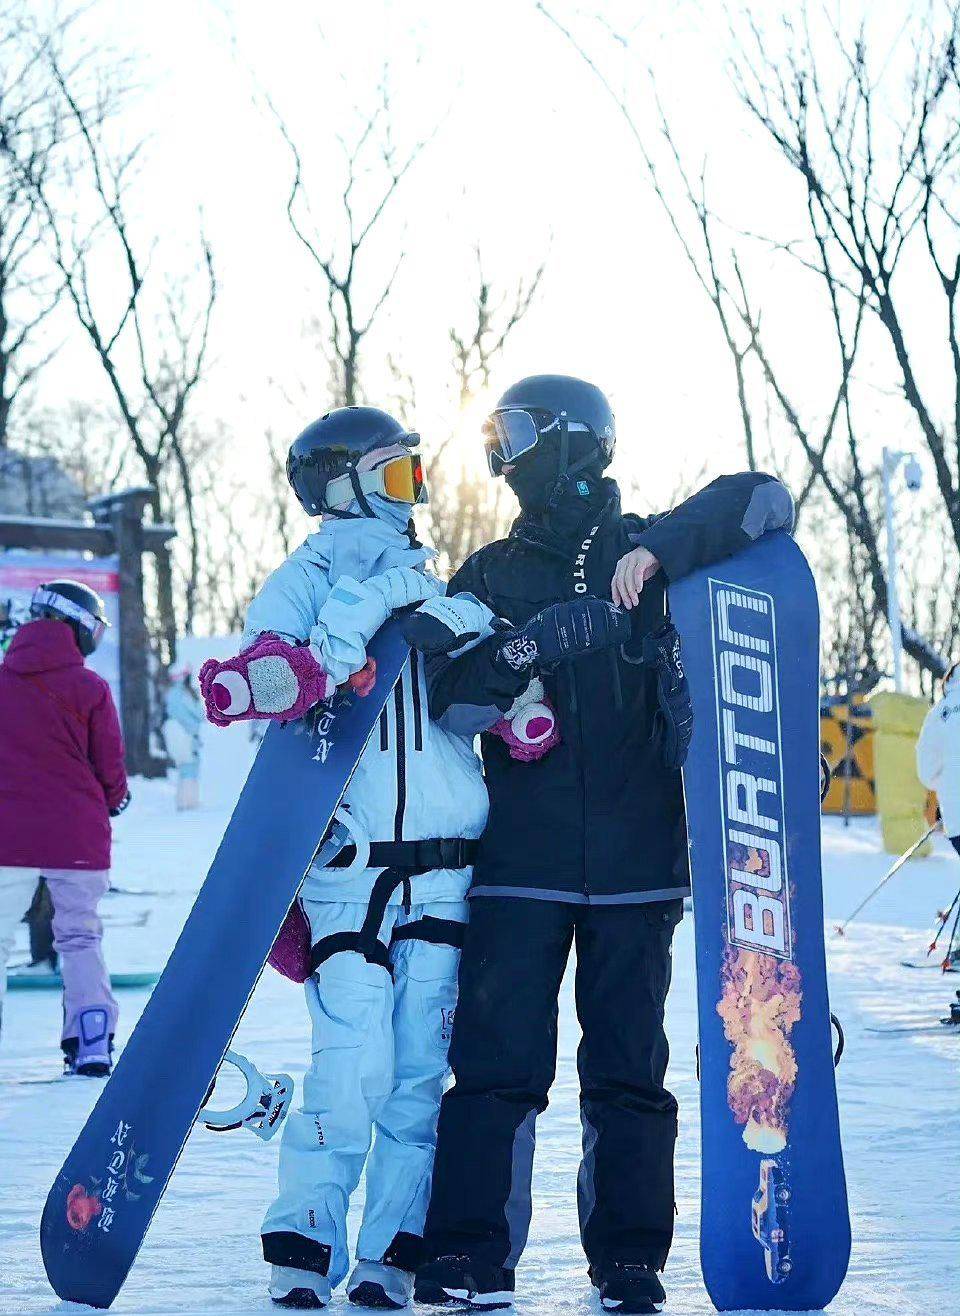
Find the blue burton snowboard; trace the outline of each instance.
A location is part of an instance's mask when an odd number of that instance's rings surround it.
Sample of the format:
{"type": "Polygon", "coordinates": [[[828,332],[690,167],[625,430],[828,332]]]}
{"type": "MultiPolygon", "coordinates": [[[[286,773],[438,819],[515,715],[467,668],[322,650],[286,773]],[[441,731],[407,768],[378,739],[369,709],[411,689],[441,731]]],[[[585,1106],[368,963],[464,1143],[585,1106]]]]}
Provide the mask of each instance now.
{"type": "Polygon", "coordinates": [[[818,675],[819,616],[815,582],[801,550],[788,535],[775,532],[734,557],[689,577],[670,589],[671,613],[680,633],[696,718],[684,780],[694,905],[699,1018],[702,1143],[701,1263],[706,1287],[717,1310],[822,1310],[840,1290],[850,1257],[850,1228],[841,1149],[825,963],[820,844],[818,675]]]}
{"type": "Polygon", "coordinates": [[[409,653],[396,622],[388,622],[368,648],[377,665],[376,684],[366,697],[351,696],[321,712],[310,731],[307,722],[269,728],[207,876],[167,964],[105,1088],[49,1192],[41,1222],[41,1251],[48,1278],[59,1297],[104,1308],[114,1300],[130,1269],[220,1063],[262,971],[276,935],[310,865],[409,653]]]}

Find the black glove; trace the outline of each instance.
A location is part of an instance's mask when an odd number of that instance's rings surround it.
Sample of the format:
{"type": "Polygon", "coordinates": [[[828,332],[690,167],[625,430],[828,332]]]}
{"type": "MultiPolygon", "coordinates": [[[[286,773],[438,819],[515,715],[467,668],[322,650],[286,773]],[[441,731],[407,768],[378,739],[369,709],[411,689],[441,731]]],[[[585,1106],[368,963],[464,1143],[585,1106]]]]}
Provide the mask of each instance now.
{"type": "Polygon", "coordinates": [[[552,605],[535,616],[524,626],[508,633],[500,640],[493,659],[494,666],[505,672],[524,672],[533,669],[548,669],[585,655],[620,646],[631,637],[631,615],[610,602],[593,597],[584,597],[552,605]]]}
{"type": "Polygon", "coordinates": [[[122,800],[114,807],[108,810],[110,818],[118,817],[129,805],[131,801],[131,795],[129,789],[122,800]]]}
{"type": "Polygon", "coordinates": [[[408,644],[428,655],[441,653],[456,656],[489,628],[492,617],[491,610],[470,593],[459,593],[455,595],[439,595],[425,601],[414,611],[403,616],[400,624],[402,633],[408,644]]]}
{"type": "Polygon", "coordinates": [[[655,672],[658,706],[654,719],[652,739],[658,743],[663,764],[670,769],[680,769],[686,760],[693,731],[693,711],[689,688],[681,659],[680,638],[676,629],[668,619],[655,631],[644,636],[642,650],[643,662],[655,672]]]}
{"type": "Polygon", "coordinates": [[[428,655],[440,653],[447,654],[454,652],[478,637],[480,632],[458,629],[450,625],[448,621],[428,612],[419,609],[403,616],[400,622],[401,633],[410,646],[428,655]]]}

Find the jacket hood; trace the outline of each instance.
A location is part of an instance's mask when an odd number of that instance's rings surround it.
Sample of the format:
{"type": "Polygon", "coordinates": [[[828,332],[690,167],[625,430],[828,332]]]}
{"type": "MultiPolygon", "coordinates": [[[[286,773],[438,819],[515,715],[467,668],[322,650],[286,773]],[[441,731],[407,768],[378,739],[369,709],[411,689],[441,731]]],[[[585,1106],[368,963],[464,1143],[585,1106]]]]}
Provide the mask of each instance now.
{"type": "Polygon", "coordinates": [[[310,535],[294,554],[295,558],[308,561],[326,571],[332,583],[343,574],[361,581],[394,567],[419,568],[436,556],[434,550],[419,545],[415,547],[406,532],[384,522],[370,518],[348,519],[330,519],[322,522],[320,530],[310,535]]]}
{"type": "Polygon", "coordinates": [[[50,619],[41,619],[24,624],[18,629],[3,660],[3,666],[22,674],[38,673],[56,669],[83,665],[83,660],[71,628],[63,622],[50,619]]]}

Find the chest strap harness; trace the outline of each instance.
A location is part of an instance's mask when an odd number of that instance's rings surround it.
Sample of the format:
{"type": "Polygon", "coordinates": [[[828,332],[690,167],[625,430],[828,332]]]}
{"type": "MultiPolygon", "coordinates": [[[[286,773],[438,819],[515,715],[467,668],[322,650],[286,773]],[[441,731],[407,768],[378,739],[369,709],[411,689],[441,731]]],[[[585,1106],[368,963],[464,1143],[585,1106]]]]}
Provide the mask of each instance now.
{"type": "MultiPolygon", "coordinates": [[[[472,863],[477,849],[477,841],[460,838],[434,838],[413,841],[375,842],[370,843],[368,868],[384,868],[375,881],[365,917],[359,930],[335,933],[320,939],[311,949],[311,972],[315,973],[326,960],[339,953],[349,951],[361,954],[369,963],[379,965],[392,975],[391,951],[395,943],[406,940],[416,940],[462,948],[464,923],[427,915],[395,929],[388,946],[380,938],[383,920],[393,892],[401,886],[403,909],[409,914],[412,902],[412,877],[439,869],[460,869],[472,863]]],[[[348,846],[326,864],[326,868],[349,868],[356,857],[355,847],[348,846]]]]}

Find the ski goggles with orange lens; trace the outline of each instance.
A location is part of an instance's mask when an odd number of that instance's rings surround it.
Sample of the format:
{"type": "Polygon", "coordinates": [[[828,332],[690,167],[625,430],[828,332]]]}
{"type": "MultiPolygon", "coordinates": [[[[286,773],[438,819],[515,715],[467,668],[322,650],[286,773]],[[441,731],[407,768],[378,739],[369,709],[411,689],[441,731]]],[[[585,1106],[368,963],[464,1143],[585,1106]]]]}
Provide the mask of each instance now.
{"type": "Polygon", "coordinates": [[[345,506],[354,499],[356,493],[355,480],[364,495],[377,494],[393,502],[415,505],[426,502],[426,489],[421,458],[416,454],[403,454],[390,459],[373,470],[349,473],[330,481],[326,488],[326,502],[331,507],[345,506]]]}
{"type": "MultiPolygon", "coordinates": [[[[416,504],[425,498],[425,483],[421,458],[416,453],[395,458],[371,472],[364,474],[378,478],[378,486],[372,490],[393,501],[416,504]]],[[[362,485],[366,475],[361,475],[362,485]]]]}
{"type": "Polygon", "coordinates": [[[513,463],[537,444],[540,436],[535,420],[529,412],[522,410],[494,411],[483,425],[484,444],[490,471],[493,476],[500,476],[504,466],[513,463]]]}

